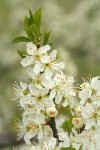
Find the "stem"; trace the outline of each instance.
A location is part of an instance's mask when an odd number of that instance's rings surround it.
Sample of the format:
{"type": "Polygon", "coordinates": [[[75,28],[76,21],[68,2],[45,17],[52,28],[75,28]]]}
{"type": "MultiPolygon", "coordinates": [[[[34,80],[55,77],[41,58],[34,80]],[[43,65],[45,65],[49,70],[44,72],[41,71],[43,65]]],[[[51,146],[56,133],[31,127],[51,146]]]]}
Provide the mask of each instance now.
{"type": "Polygon", "coordinates": [[[40,44],[37,44],[37,48],[40,48],[40,44]]]}
{"type": "Polygon", "coordinates": [[[50,126],[52,130],[53,134],[53,138],[54,136],[57,140],[57,144],[58,146],[61,141],[59,140],[58,131],[56,127],[56,125],[55,118],[53,117],[51,117],[50,122],[50,126]]]}

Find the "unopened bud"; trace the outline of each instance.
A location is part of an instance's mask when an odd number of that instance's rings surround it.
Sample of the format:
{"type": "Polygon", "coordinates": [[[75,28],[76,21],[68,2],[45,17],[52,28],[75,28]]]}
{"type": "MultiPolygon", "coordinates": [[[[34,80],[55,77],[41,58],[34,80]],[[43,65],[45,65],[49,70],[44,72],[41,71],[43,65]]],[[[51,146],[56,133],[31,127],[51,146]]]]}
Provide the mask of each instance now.
{"type": "Polygon", "coordinates": [[[46,110],[47,115],[51,117],[55,117],[58,113],[57,109],[54,107],[48,107],[46,110]]]}
{"type": "Polygon", "coordinates": [[[80,118],[73,118],[72,123],[73,124],[75,128],[81,128],[83,125],[83,120],[80,118]]]}
{"type": "Polygon", "coordinates": [[[81,116],[82,111],[80,107],[76,107],[78,108],[75,108],[75,114],[77,117],[81,117],[82,115],[81,116]]]}

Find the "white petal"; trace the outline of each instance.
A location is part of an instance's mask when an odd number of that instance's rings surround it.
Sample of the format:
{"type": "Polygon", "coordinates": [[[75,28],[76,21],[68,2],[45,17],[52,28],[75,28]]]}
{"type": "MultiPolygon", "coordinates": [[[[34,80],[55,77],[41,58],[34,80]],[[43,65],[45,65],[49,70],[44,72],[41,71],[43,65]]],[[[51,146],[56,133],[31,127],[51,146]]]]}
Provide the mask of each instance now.
{"type": "Polygon", "coordinates": [[[42,85],[46,88],[52,89],[54,86],[55,85],[53,80],[52,79],[46,80],[45,78],[42,82],[42,85]]]}
{"type": "Polygon", "coordinates": [[[99,89],[100,91],[100,80],[96,80],[96,81],[91,83],[92,88],[95,89],[99,89]]]}
{"type": "Polygon", "coordinates": [[[22,66],[25,67],[29,65],[33,64],[34,60],[34,57],[32,56],[28,56],[24,58],[23,58],[21,62],[22,66]]]}
{"type": "Polygon", "coordinates": [[[76,148],[74,149],[79,150],[81,145],[82,144],[72,143],[73,148],[76,148]]]}
{"type": "Polygon", "coordinates": [[[56,90],[54,88],[50,93],[50,100],[54,98],[56,94],[56,90]]]}
{"type": "Polygon", "coordinates": [[[52,75],[52,71],[51,70],[47,68],[45,71],[45,75],[46,79],[49,79],[47,80],[51,79],[52,75]]]}
{"type": "Polygon", "coordinates": [[[54,78],[55,81],[57,85],[61,82],[61,75],[56,73],[55,77],[54,78]]]}
{"type": "Polygon", "coordinates": [[[87,89],[85,89],[79,92],[79,98],[81,99],[80,104],[83,105],[85,104],[86,100],[89,96],[89,93],[87,89]]]}
{"type": "Polygon", "coordinates": [[[20,81],[20,85],[23,90],[27,89],[27,83],[24,83],[20,81]]]}
{"type": "Polygon", "coordinates": [[[55,107],[55,105],[53,101],[54,100],[47,100],[47,106],[54,107],[55,107]]]}
{"type": "Polygon", "coordinates": [[[29,132],[27,132],[26,135],[28,139],[30,139],[36,135],[37,131],[37,129],[33,132],[35,133],[31,132],[33,133],[29,132]]]}
{"type": "Polygon", "coordinates": [[[37,102],[36,104],[37,114],[40,114],[41,110],[45,111],[44,110],[44,103],[42,102],[37,102]]]}
{"type": "Polygon", "coordinates": [[[41,64],[41,72],[43,72],[45,68],[44,69],[44,64],[41,64]]]}
{"type": "Polygon", "coordinates": [[[50,89],[42,88],[40,91],[41,95],[44,96],[48,94],[49,90],[50,89]]]}
{"type": "Polygon", "coordinates": [[[95,123],[95,122],[93,118],[89,119],[88,119],[86,123],[85,129],[89,129],[96,124],[95,123]]]}
{"type": "Polygon", "coordinates": [[[42,149],[38,146],[33,146],[32,145],[31,150],[40,150],[42,149]]]}
{"type": "Polygon", "coordinates": [[[53,64],[53,68],[56,70],[60,70],[65,68],[65,64],[62,62],[57,63],[53,64]]]}
{"type": "Polygon", "coordinates": [[[100,116],[97,120],[97,123],[99,127],[100,125],[100,116]]]}
{"type": "Polygon", "coordinates": [[[55,98],[55,103],[58,104],[60,103],[62,99],[62,96],[58,91],[57,94],[55,98]]]}
{"type": "Polygon", "coordinates": [[[42,128],[43,127],[39,128],[38,134],[38,138],[39,140],[43,138],[43,132],[42,128]]]}
{"type": "Polygon", "coordinates": [[[86,99],[82,99],[80,102],[81,105],[84,105],[86,103],[86,99]]]}
{"type": "Polygon", "coordinates": [[[30,55],[34,55],[34,54],[37,49],[36,45],[31,42],[29,42],[28,44],[27,42],[26,49],[28,54],[30,55]]]}
{"type": "Polygon", "coordinates": [[[42,114],[36,115],[35,121],[36,119],[36,122],[41,124],[45,123],[45,115],[41,113],[42,114]]]}
{"type": "Polygon", "coordinates": [[[39,74],[39,73],[41,69],[41,63],[39,62],[37,63],[36,63],[33,70],[35,74],[39,74]]]}
{"type": "Polygon", "coordinates": [[[50,57],[48,56],[42,56],[41,59],[41,63],[49,63],[50,61],[50,57]]]}
{"type": "Polygon", "coordinates": [[[92,117],[94,112],[95,112],[93,105],[89,104],[91,103],[86,103],[86,104],[83,109],[82,114],[83,117],[86,118],[91,118],[92,117]]]}
{"type": "Polygon", "coordinates": [[[41,53],[45,53],[51,49],[50,45],[46,45],[44,46],[39,48],[39,52],[41,53]]]}
{"type": "Polygon", "coordinates": [[[33,72],[33,69],[29,68],[28,71],[27,71],[29,76],[33,79],[34,79],[38,76],[33,72]]]}
{"type": "Polygon", "coordinates": [[[31,94],[37,96],[39,93],[40,95],[40,93],[39,89],[35,88],[33,84],[29,84],[28,87],[31,94]]]}
{"type": "Polygon", "coordinates": [[[31,145],[31,141],[28,139],[26,135],[25,134],[24,139],[26,143],[26,144],[31,145]]]}
{"type": "Polygon", "coordinates": [[[68,100],[66,100],[62,103],[63,107],[66,107],[68,104],[68,100]]]}
{"type": "Polygon", "coordinates": [[[57,51],[58,50],[53,50],[50,54],[50,58],[51,60],[55,60],[56,59],[57,51]]]}
{"type": "Polygon", "coordinates": [[[70,145],[70,140],[67,133],[64,132],[60,132],[59,134],[59,138],[64,142],[61,142],[62,147],[69,147],[70,145]]]}
{"type": "Polygon", "coordinates": [[[20,103],[21,107],[25,108],[24,100],[23,97],[20,99],[20,103]]]}

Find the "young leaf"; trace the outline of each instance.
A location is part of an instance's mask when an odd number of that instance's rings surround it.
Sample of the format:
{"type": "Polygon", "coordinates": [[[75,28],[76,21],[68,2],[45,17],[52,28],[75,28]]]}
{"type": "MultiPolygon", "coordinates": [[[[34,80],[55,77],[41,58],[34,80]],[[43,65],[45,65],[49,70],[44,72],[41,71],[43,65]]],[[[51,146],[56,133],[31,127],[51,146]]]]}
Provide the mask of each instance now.
{"type": "Polygon", "coordinates": [[[23,58],[25,58],[27,54],[27,52],[22,50],[17,49],[18,54],[23,58]]]}
{"type": "Polygon", "coordinates": [[[30,26],[26,28],[26,32],[29,38],[33,41],[34,41],[34,42],[39,40],[40,32],[39,33],[39,28],[34,24],[30,25],[30,26]]]}
{"type": "Polygon", "coordinates": [[[29,18],[26,16],[25,15],[24,22],[24,29],[26,32],[26,28],[27,28],[32,24],[34,24],[34,18],[32,13],[30,9],[29,10],[30,18],[29,18]]]}
{"type": "Polygon", "coordinates": [[[26,31],[26,28],[29,27],[30,23],[30,21],[28,17],[26,16],[25,15],[24,22],[24,31],[26,31]]]}
{"type": "Polygon", "coordinates": [[[40,35],[40,30],[41,16],[41,9],[43,8],[38,9],[34,14],[33,14],[29,8],[29,12],[30,16],[28,19],[27,15],[24,20],[24,30],[29,38],[30,39],[34,42],[38,43],[40,35]]]}
{"type": "Polygon", "coordinates": [[[30,25],[35,23],[34,20],[34,16],[29,8],[30,19],[29,17],[29,19],[30,25]]]}
{"type": "Polygon", "coordinates": [[[19,42],[27,42],[32,41],[28,38],[23,36],[18,36],[20,37],[16,37],[12,42],[14,44],[18,43],[19,42]]]}
{"type": "Polygon", "coordinates": [[[49,39],[51,32],[50,30],[49,32],[45,32],[44,34],[43,45],[49,44],[49,39]]]}
{"type": "Polygon", "coordinates": [[[34,21],[36,22],[34,22],[40,29],[41,19],[41,12],[42,8],[39,8],[34,14],[34,21]]]}
{"type": "Polygon", "coordinates": [[[34,24],[32,24],[29,28],[35,38],[38,39],[40,35],[38,26],[37,26],[34,24]]]}
{"type": "Polygon", "coordinates": [[[32,31],[30,30],[30,26],[26,28],[25,27],[25,31],[28,37],[33,41],[35,40],[35,36],[34,38],[32,31]]]}

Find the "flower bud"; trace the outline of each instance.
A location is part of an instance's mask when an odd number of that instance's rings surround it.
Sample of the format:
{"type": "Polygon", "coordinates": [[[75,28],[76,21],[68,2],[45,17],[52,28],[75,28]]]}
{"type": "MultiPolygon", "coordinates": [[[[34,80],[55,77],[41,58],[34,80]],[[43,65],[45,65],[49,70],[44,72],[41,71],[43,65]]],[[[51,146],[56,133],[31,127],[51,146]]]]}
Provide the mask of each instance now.
{"type": "Polygon", "coordinates": [[[83,125],[83,120],[80,118],[73,118],[72,123],[73,124],[75,128],[81,128],[83,125]]]}
{"type": "Polygon", "coordinates": [[[54,107],[48,107],[46,110],[47,115],[51,117],[55,117],[58,113],[57,109],[54,107]]]}
{"type": "Polygon", "coordinates": [[[75,114],[77,117],[81,117],[82,115],[81,116],[82,111],[80,107],[76,107],[78,108],[75,108],[75,114]]]}

